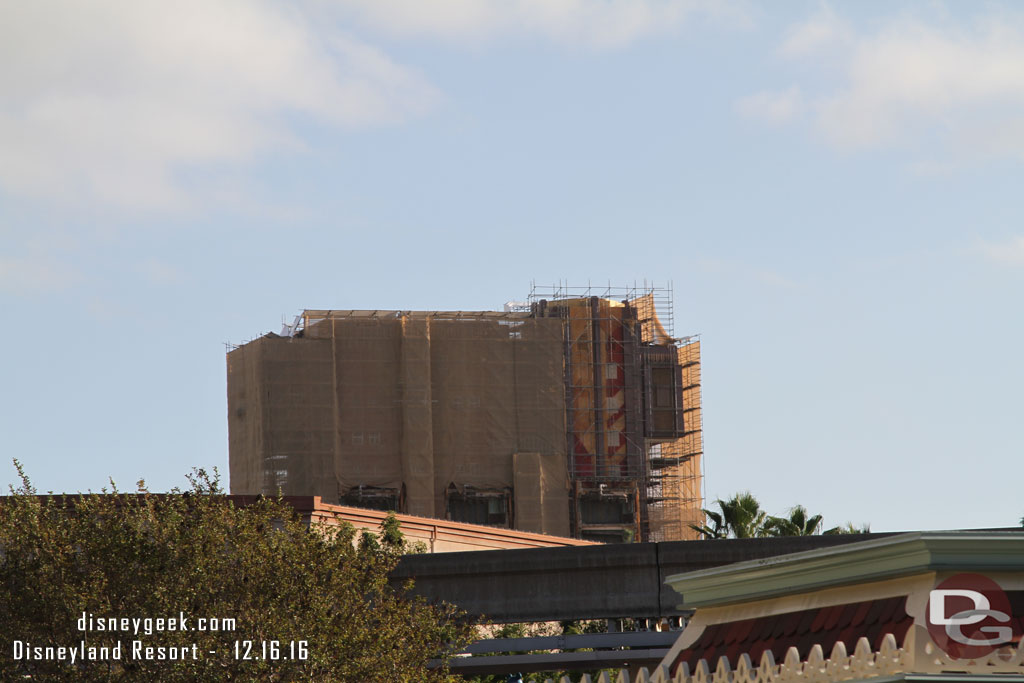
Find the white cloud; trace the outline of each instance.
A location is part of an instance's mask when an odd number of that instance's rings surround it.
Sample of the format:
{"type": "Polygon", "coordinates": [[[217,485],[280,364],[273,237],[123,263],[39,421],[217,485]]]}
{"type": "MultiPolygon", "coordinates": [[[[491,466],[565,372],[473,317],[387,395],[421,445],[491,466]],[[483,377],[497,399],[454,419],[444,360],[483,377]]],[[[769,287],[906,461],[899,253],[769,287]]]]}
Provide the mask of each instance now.
{"type": "Polygon", "coordinates": [[[673,30],[695,14],[744,26],[749,21],[741,5],[701,0],[430,0],[318,0],[317,5],[333,8],[347,18],[373,29],[398,37],[425,37],[466,42],[478,42],[504,36],[541,36],[554,42],[602,48],[624,45],[644,36],[673,30]]]}
{"type": "Polygon", "coordinates": [[[437,91],[413,71],[395,63],[383,53],[348,36],[333,34],[288,5],[261,0],[182,0],[172,3],[149,0],[97,0],[87,3],[64,0],[35,0],[0,4],[0,187],[10,192],[49,199],[94,200],[110,204],[148,208],[184,205],[190,198],[177,177],[179,171],[203,165],[243,162],[269,150],[301,147],[292,114],[337,126],[361,126],[395,122],[427,111],[438,99],[437,91]]]}
{"type": "Polygon", "coordinates": [[[803,98],[799,86],[792,86],[786,90],[777,92],[764,91],[739,99],[736,104],[737,112],[744,117],[763,120],[775,124],[786,123],[801,114],[803,109],[803,98]]]}
{"type": "Polygon", "coordinates": [[[825,5],[815,16],[791,28],[780,49],[781,54],[788,57],[800,57],[840,49],[850,44],[854,38],[853,30],[849,23],[837,15],[830,6],[825,5]]]}
{"type": "MultiPolygon", "coordinates": [[[[798,86],[819,134],[832,145],[845,149],[926,144],[934,152],[958,159],[956,164],[942,158],[925,165],[933,169],[1000,156],[1024,157],[1024,17],[1006,14],[977,16],[975,21],[954,23],[943,18],[927,19],[903,16],[891,20],[872,31],[859,31],[825,5],[814,17],[792,28],[780,46],[780,54],[803,67],[798,86]]],[[[741,109],[759,110],[766,116],[784,120],[788,101],[779,94],[760,93],[741,100],[741,109]]]]}
{"type": "Polygon", "coordinates": [[[21,258],[0,258],[0,291],[21,295],[61,290],[79,281],[79,274],[70,267],[50,259],[34,257],[25,257],[21,258]]]}
{"type": "Polygon", "coordinates": [[[845,87],[822,98],[819,104],[819,125],[830,140],[840,146],[861,146],[889,142],[912,130],[936,126],[945,127],[959,135],[970,134],[973,128],[971,118],[975,116],[1000,119],[1014,115],[1024,103],[1024,34],[1019,27],[997,26],[989,23],[970,31],[940,28],[903,21],[877,35],[859,39],[850,56],[845,87]]]}
{"type": "Polygon", "coordinates": [[[1024,266],[1024,236],[1017,236],[1005,242],[1001,243],[983,243],[980,247],[982,253],[990,260],[996,263],[1013,266],[1024,266]]]}

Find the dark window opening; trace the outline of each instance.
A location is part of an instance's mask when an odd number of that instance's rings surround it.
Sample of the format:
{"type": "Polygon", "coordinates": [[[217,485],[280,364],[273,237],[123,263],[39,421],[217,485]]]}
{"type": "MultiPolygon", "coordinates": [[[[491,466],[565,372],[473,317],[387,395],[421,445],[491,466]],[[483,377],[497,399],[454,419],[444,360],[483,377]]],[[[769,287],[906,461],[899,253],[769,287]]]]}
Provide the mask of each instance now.
{"type": "Polygon", "coordinates": [[[357,507],[385,511],[399,511],[399,497],[396,489],[359,486],[351,488],[341,499],[341,504],[357,507]]]}
{"type": "Polygon", "coordinates": [[[477,489],[471,486],[465,486],[461,492],[452,484],[446,493],[447,518],[453,521],[476,524],[506,527],[510,526],[510,509],[511,489],[477,489]]]}
{"type": "Polygon", "coordinates": [[[624,524],[632,524],[635,520],[635,513],[632,496],[624,494],[603,494],[595,493],[582,495],[579,500],[580,520],[583,525],[624,524]]]}
{"type": "Polygon", "coordinates": [[[609,544],[626,543],[632,542],[635,533],[630,529],[617,528],[615,529],[584,529],[581,534],[582,539],[585,540],[609,544]]]}
{"type": "Polygon", "coordinates": [[[676,353],[676,348],[672,346],[644,346],[640,348],[643,367],[644,436],[654,439],[673,439],[681,437],[684,431],[682,407],[682,376],[676,353]]]}

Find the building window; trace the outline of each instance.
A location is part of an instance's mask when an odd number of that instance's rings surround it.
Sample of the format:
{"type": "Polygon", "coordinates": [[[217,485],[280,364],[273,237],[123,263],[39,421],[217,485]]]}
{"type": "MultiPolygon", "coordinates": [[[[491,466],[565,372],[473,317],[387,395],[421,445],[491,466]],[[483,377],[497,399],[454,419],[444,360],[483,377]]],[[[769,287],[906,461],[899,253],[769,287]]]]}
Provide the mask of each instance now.
{"type": "Polygon", "coordinates": [[[447,518],[453,521],[468,523],[505,527],[510,527],[511,517],[510,511],[511,489],[479,489],[470,485],[464,486],[461,491],[454,484],[449,486],[446,496],[447,518]]]}
{"type": "Polygon", "coordinates": [[[399,511],[399,496],[397,490],[390,488],[382,488],[366,486],[358,486],[350,489],[341,497],[341,504],[356,507],[386,511],[399,511]]]}
{"type": "Polygon", "coordinates": [[[631,498],[625,495],[583,494],[579,499],[580,517],[583,525],[633,524],[635,520],[635,514],[631,498]]]}

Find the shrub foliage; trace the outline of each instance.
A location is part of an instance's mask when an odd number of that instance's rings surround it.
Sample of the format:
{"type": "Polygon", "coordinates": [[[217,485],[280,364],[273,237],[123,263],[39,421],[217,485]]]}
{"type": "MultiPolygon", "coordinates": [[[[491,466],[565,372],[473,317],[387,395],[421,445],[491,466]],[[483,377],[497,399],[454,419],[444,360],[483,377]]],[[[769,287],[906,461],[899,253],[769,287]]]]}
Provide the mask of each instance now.
{"type": "Polygon", "coordinates": [[[291,507],[279,499],[264,498],[251,505],[235,507],[224,494],[216,478],[198,469],[190,478],[191,490],[152,495],[140,481],[139,492],[38,496],[17,462],[23,484],[0,502],[0,674],[0,679],[115,681],[452,681],[444,670],[427,671],[427,661],[467,644],[472,629],[451,606],[431,605],[390,588],[387,576],[406,547],[394,516],[386,520],[378,537],[357,534],[349,524],[307,529],[291,507]],[[129,627],[125,630],[99,630],[99,626],[129,627]],[[72,664],[70,649],[79,650],[72,664]]]}

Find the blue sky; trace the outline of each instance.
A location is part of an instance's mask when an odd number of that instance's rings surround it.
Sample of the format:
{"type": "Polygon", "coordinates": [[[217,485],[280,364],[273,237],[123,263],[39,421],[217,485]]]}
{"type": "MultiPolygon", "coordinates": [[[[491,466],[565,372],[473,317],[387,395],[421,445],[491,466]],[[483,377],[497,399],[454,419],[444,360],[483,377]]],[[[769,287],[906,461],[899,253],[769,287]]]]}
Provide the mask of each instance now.
{"type": "Polygon", "coordinates": [[[251,0],[36,2],[0,5],[0,306],[7,324],[0,346],[0,474],[11,483],[17,457],[42,491],[99,490],[110,476],[123,488],[143,477],[154,491],[181,485],[192,466],[227,468],[224,343],[252,339],[306,308],[493,309],[527,294],[531,283],[674,283],[676,333],[703,335],[707,498],[751,490],[773,514],[801,502],[832,524],[869,522],[874,530],[1011,526],[1023,516],[1021,411],[1024,260],[1024,16],[1013,3],[919,2],[708,2],[681,0],[303,0],[294,4],[251,0]]]}

